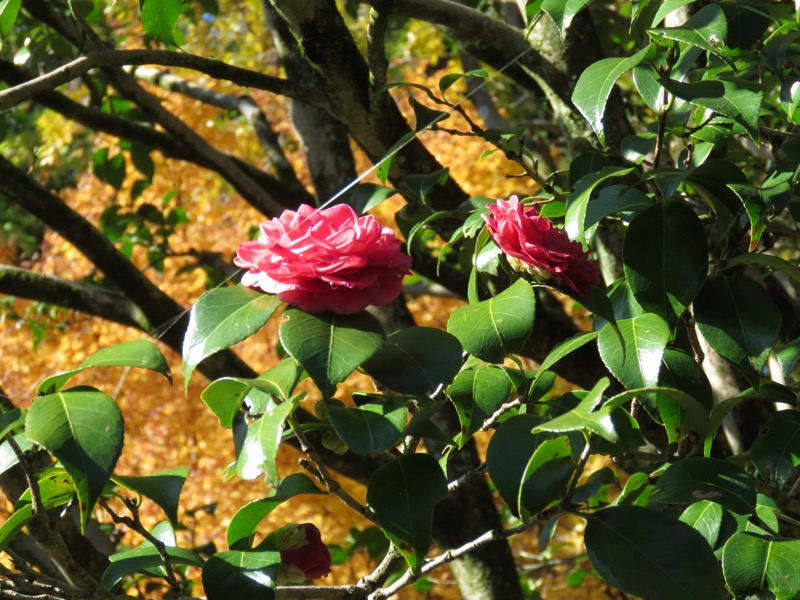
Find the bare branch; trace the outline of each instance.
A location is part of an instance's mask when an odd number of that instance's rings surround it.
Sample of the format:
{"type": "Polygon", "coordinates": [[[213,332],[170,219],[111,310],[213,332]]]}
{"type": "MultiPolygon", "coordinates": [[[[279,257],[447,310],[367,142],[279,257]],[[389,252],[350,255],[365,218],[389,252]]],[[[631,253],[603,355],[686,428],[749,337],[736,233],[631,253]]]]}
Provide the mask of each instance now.
{"type": "Polygon", "coordinates": [[[155,65],[185,68],[203,73],[216,79],[229,81],[240,86],[263,90],[296,99],[326,109],[328,104],[324,96],[317,90],[283,79],[232,66],[217,60],[201,57],[186,53],[163,50],[140,49],[128,50],[96,49],[39,77],[0,92],[0,109],[10,108],[43,92],[52,90],[87,73],[92,69],[128,66],[155,65]]]}

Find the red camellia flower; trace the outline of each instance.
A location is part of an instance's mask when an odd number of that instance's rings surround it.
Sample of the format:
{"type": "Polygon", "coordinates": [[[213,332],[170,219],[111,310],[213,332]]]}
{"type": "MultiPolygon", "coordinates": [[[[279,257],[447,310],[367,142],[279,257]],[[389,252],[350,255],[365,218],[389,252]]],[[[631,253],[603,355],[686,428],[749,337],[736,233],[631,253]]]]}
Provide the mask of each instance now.
{"type": "Polygon", "coordinates": [[[294,582],[323,577],[330,575],[331,557],[326,545],[322,541],[320,532],[316,526],[310,523],[291,525],[282,528],[273,534],[273,538],[281,555],[281,579],[287,582],[294,582]]]}
{"type": "Polygon", "coordinates": [[[360,217],[348,205],[337,205],[327,209],[316,209],[303,204],[297,211],[287,210],[278,218],[261,223],[260,239],[240,244],[234,264],[248,270],[242,277],[242,284],[272,294],[300,309],[310,313],[331,312],[339,314],[356,314],[369,305],[384,306],[395,300],[401,292],[403,276],[410,272],[411,258],[402,252],[400,242],[390,227],[384,227],[371,215],[360,217]]]}
{"type": "Polygon", "coordinates": [[[552,223],[539,215],[534,207],[524,207],[515,196],[511,196],[507,202],[501,199],[495,204],[487,206],[491,214],[483,216],[493,240],[508,257],[510,265],[517,270],[529,273],[541,279],[555,278],[558,282],[582,296],[587,295],[590,287],[600,283],[600,276],[596,264],[590,260],[588,252],[584,252],[580,244],[569,240],[566,233],[553,227],[552,223]]]}

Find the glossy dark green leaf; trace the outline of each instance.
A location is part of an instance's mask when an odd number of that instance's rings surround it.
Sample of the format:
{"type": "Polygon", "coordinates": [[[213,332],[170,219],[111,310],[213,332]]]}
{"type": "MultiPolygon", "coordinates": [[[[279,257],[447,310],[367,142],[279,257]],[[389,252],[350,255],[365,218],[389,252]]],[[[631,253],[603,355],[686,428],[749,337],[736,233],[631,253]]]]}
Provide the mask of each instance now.
{"type": "Polygon", "coordinates": [[[488,362],[501,362],[509,355],[521,351],[533,328],[535,304],[535,298],[531,285],[527,281],[520,279],[507,289],[495,297],[485,301],[458,308],[451,314],[446,329],[456,337],[467,352],[488,362]]]}
{"type": "Polygon", "coordinates": [[[364,370],[381,384],[398,393],[424,395],[431,393],[439,386],[449,384],[461,368],[463,350],[457,338],[443,330],[427,327],[410,327],[398,331],[390,335],[386,345],[363,364],[364,370]]]}
{"type": "Polygon", "coordinates": [[[722,556],[722,565],[726,583],[731,592],[738,597],[753,596],[764,597],[765,592],[771,592],[777,600],[795,600],[800,594],[800,540],[778,540],[762,536],[741,532],[733,535],[725,545],[722,556]]]}
{"type": "Polygon", "coordinates": [[[624,58],[606,58],[593,63],[583,71],[575,86],[572,96],[572,101],[595,131],[601,144],[605,145],[605,136],[603,119],[607,100],[614,85],[621,75],[641,62],[651,50],[651,46],[647,46],[632,56],[624,58]]]}
{"type": "Polygon", "coordinates": [[[394,195],[400,192],[396,189],[376,184],[364,183],[355,187],[351,199],[349,203],[358,214],[366,214],[370,209],[375,207],[394,195]]]}
{"type": "Polygon", "coordinates": [[[610,179],[630,174],[634,169],[615,166],[607,166],[598,172],[592,172],[580,178],[575,185],[574,189],[567,199],[565,219],[565,230],[571,239],[581,242],[585,246],[588,241],[586,235],[588,206],[591,197],[599,185],[610,179]]]}
{"type": "Polygon", "coordinates": [[[296,496],[306,494],[324,495],[326,493],[319,489],[308,476],[302,473],[294,473],[283,479],[268,497],[253,501],[241,507],[232,517],[227,530],[227,545],[232,550],[247,550],[251,547],[254,535],[260,522],[277,507],[287,500],[296,496]]]}
{"type": "Polygon", "coordinates": [[[700,457],[688,457],[670,465],[658,479],[655,492],[650,499],[658,502],[684,504],[703,500],[711,500],[734,512],[741,514],[749,514],[755,511],[756,493],[752,479],[746,472],[732,463],[721,459],[700,457]]]}
{"type": "Polygon", "coordinates": [[[662,20],[676,9],[691,3],[695,0],[666,0],[659,5],[657,10],[654,15],[651,24],[653,26],[659,25],[662,20]]]}
{"type": "Polygon", "coordinates": [[[352,315],[339,315],[327,313],[317,314],[308,314],[295,309],[287,309],[280,327],[280,339],[289,354],[299,361],[325,396],[332,396],[336,390],[336,386],[385,345],[385,335],[383,329],[377,319],[365,312],[352,315]]]}
{"type": "Polygon", "coordinates": [[[758,384],[759,376],[780,328],[782,317],[769,295],[759,283],[751,279],[740,277],[710,277],[694,302],[694,315],[700,332],[714,350],[737,367],[755,388],[758,384]]]}
{"type": "Polygon", "coordinates": [[[750,448],[749,456],[762,479],[774,482],[779,487],[784,485],[790,478],[794,470],[800,463],[800,419],[794,411],[781,411],[768,423],[762,429],[759,436],[750,448]]]}
{"type": "Polygon", "coordinates": [[[529,461],[538,447],[554,435],[547,433],[534,433],[533,429],[541,422],[541,417],[529,414],[522,414],[511,417],[502,423],[492,437],[487,452],[487,466],[492,482],[514,515],[519,515],[518,499],[523,476],[529,461]]]}
{"type": "Polygon", "coordinates": [[[140,0],[141,8],[141,17],[142,23],[145,33],[158,40],[171,45],[177,45],[174,33],[176,23],[181,11],[181,0],[140,0]]]}
{"type": "Polygon", "coordinates": [[[147,476],[114,476],[114,480],[121,485],[153,500],[164,512],[173,526],[177,526],[178,520],[177,514],[180,494],[190,469],[181,467],[169,469],[147,476]]]}
{"type": "MultiPolygon", "coordinates": [[[[636,398],[644,401],[648,398],[656,397],[660,407],[665,400],[679,407],[680,411],[674,418],[682,430],[695,433],[702,437],[708,431],[710,418],[706,407],[696,399],[685,392],[677,389],[661,387],[639,388],[626,391],[611,398],[607,403],[609,409],[616,408],[636,398]]],[[[675,410],[672,406],[669,410],[675,410]]]]}
{"type": "Polygon", "coordinates": [[[267,551],[226,551],[213,554],[204,565],[202,575],[203,586],[208,600],[274,600],[277,575],[281,560],[279,552],[267,551]]]}
{"type": "Polygon", "coordinates": [[[6,37],[11,31],[16,21],[19,9],[22,3],[22,0],[2,0],[0,3],[0,36],[6,37]]]}
{"type": "Polygon", "coordinates": [[[377,470],[370,479],[367,490],[367,503],[375,513],[386,535],[396,546],[406,559],[412,571],[418,571],[431,544],[431,531],[434,507],[447,496],[447,481],[438,463],[432,456],[425,454],[412,454],[398,457],[377,470]]]}
{"type": "Polygon", "coordinates": [[[726,60],[730,60],[725,54],[725,42],[727,38],[727,23],[724,12],[717,4],[711,4],[700,9],[684,24],[674,27],[652,29],[647,32],[654,40],[659,41],[666,39],[686,43],[724,57],[726,60]]]}
{"type": "Polygon", "coordinates": [[[719,564],[705,539],[696,530],[675,518],[652,509],[635,506],[617,506],[601,510],[589,516],[584,536],[587,552],[591,561],[602,577],[613,586],[629,594],[655,600],[723,600],[724,588],[719,564]]]}
{"type": "MultiPolygon", "coordinates": [[[[659,378],[659,386],[679,390],[697,401],[708,414],[712,407],[713,399],[711,386],[705,374],[692,356],[678,349],[667,348],[664,353],[662,368],[659,378]]],[[[655,404],[655,410],[665,425],[670,443],[680,440],[692,431],[701,435],[703,430],[697,428],[702,422],[704,429],[707,422],[707,413],[701,420],[697,420],[698,415],[694,412],[690,412],[671,396],[655,394],[642,399],[642,403],[651,411],[650,403],[655,404]]]]}
{"type": "Polygon", "coordinates": [[[575,392],[574,394],[581,398],[580,403],[571,410],[552,419],[540,424],[534,430],[538,432],[547,431],[561,433],[573,431],[585,431],[595,433],[612,444],[616,444],[621,441],[611,413],[619,407],[604,403],[602,392],[609,386],[608,378],[602,378],[590,392],[575,392]]]}
{"type": "MultiPolygon", "coordinates": [[[[3,441],[0,444],[0,476],[14,466],[18,464],[19,460],[16,454],[7,441],[3,441]]],[[[18,434],[13,436],[14,440],[23,452],[32,449],[34,445],[24,434],[18,434]]]]}
{"type": "Polygon", "coordinates": [[[282,302],[277,296],[270,295],[237,285],[238,286],[215,288],[204,293],[192,308],[183,344],[184,375],[186,388],[196,366],[205,358],[245,339],[253,334],[265,324],[282,302]]]}
{"type": "Polygon", "coordinates": [[[124,431],[122,416],[114,400],[98,390],[84,389],[78,391],[50,394],[37,398],[30,407],[26,420],[26,435],[55,456],[73,479],[80,505],[82,530],[86,527],[92,511],[112,473],[122,450],[124,431]]]}
{"type": "Polygon", "coordinates": [[[574,17],[580,10],[590,2],[590,0],[543,0],[541,7],[542,11],[546,12],[557,26],[562,36],[564,36],[574,17]]]}
{"type": "Polygon", "coordinates": [[[245,403],[250,412],[256,414],[266,412],[270,400],[286,401],[290,399],[297,384],[301,380],[303,369],[293,357],[287,357],[267,372],[255,379],[241,378],[220,378],[211,383],[201,394],[201,399],[218,418],[223,427],[231,428],[236,415],[245,403]],[[257,395],[254,391],[263,392],[257,395]]]}
{"type": "Polygon", "coordinates": [[[459,80],[466,77],[468,78],[485,79],[489,77],[488,73],[482,69],[474,69],[476,70],[471,70],[465,73],[451,73],[442,77],[439,82],[439,91],[443,94],[459,80]]]}
{"type": "Polygon", "coordinates": [[[571,457],[572,452],[570,441],[566,434],[545,441],[537,447],[531,456],[524,470],[520,484],[517,504],[520,512],[520,518],[524,520],[544,509],[561,494],[570,480],[575,468],[575,463],[571,457]]]}
{"type": "Polygon", "coordinates": [[[746,253],[734,257],[726,262],[725,268],[729,269],[746,264],[752,264],[760,266],[783,273],[800,285],[800,269],[797,264],[775,255],[759,253],[746,253]]]}
{"type": "Polygon", "coordinates": [[[170,370],[165,358],[157,346],[148,340],[136,340],[101,349],[82,362],[77,368],[53,375],[43,380],[37,388],[37,395],[50,394],[60,391],[73,376],[91,367],[128,367],[148,369],[162,374],[172,382],[170,370]]]}
{"type": "Polygon", "coordinates": [[[666,323],[655,314],[648,313],[637,317],[617,321],[618,329],[607,323],[601,330],[598,340],[598,345],[601,358],[611,373],[628,389],[657,386],[664,351],[669,337],[669,329],[666,323]]]}
{"type": "Polygon", "coordinates": [[[623,249],[623,260],[626,279],[636,299],[645,310],[653,312],[672,325],[701,289],[708,270],[708,251],[705,231],[698,217],[688,205],[677,201],[667,204],[661,203],[644,210],[633,219],[624,238],[623,249]]]}
{"type": "Polygon", "coordinates": [[[597,338],[599,334],[598,332],[581,332],[555,345],[542,362],[532,382],[531,387],[533,387],[545,371],[550,368],[560,360],[574,351],[597,338]]]}
{"type": "Polygon", "coordinates": [[[109,157],[109,148],[102,148],[94,153],[92,157],[92,166],[94,175],[99,179],[109,184],[118,191],[121,187],[126,175],[126,165],[124,156],[121,152],[116,154],[112,157],[109,157]]]}
{"type": "MultiPolygon", "coordinates": [[[[110,589],[124,577],[131,574],[159,567],[163,567],[164,563],[158,549],[149,544],[144,544],[134,549],[113,554],[109,558],[110,563],[102,577],[102,585],[110,589]]],[[[199,567],[203,567],[203,561],[197,554],[189,550],[167,546],[166,552],[170,559],[170,563],[174,566],[181,565],[189,565],[199,567]]]]}
{"type": "Polygon", "coordinates": [[[273,406],[263,415],[254,422],[248,426],[244,442],[239,452],[236,463],[236,472],[242,479],[249,480],[255,479],[263,473],[266,477],[267,483],[274,486],[278,480],[276,461],[277,454],[283,432],[284,423],[296,406],[294,402],[284,402],[273,406]]]}
{"type": "Polygon", "coordinates": [[[0,438],[4,438],[8,434],[12,432],[18,427],[19,427],[25,422],[26,410],[21,408],[14,408],[6,412],[0,414],[0,438]]]}
{"type": "MultiPolygon", "coordinates": [[[[47,475],[38,478],[39,493],[43,507],[47,510],[65,505],[74,499],[75,491],[71,478],[62,470],[50,471],[47,475]]],[[[0,527],[0,552],[4,549],[9,543],[34,517],[30,487],[20,497],[14,511],[0,527]]]]}
{"type": "Polygon", "coordinates": [[[721,505],[715,502],[707,500],[705,500],[689,505],[680,516],[680,520],[696,529],[706,540],[712,549],[716,547],[719,538],[723,515],[723,510],[721,505]]]}
{"type": "Polygon", "coordinates": [[[484,422],[488,418],[508,400],[512,387],[511,381],[504,370],[494,367],[485,367],[481,366],[474,369],[467,369],[458,374],[451,385],[447,388],[446,393],[456,408],[462,428],[462,434],[459,440],[460,447],[470,436],[480,429],[484,422]]]}
{"type": "Polygon", "coordinates": [[[763,88],[758,83],[736,78],[729,78],[720,76],[712,80],[693,82],[680,82],[672,80],[662,80],[662,84],[672,94],[690,103],[703,108],[712,110],[722,115],[732,119],[744,126],[751,136],[757,138],[757,130],[760,106],[763,95],[763,88]]]}
{"type": "Polygon", "coordinates": [[[382,403],[369,403],[356,407],[328,407],[328,415],[332,426],[336,433],[348,447],[357,453],[364,454],[371,452],[382,452],[397,445],[402,437],[405,428],[408,411],[400,400],[389,400],[382,403]]]}

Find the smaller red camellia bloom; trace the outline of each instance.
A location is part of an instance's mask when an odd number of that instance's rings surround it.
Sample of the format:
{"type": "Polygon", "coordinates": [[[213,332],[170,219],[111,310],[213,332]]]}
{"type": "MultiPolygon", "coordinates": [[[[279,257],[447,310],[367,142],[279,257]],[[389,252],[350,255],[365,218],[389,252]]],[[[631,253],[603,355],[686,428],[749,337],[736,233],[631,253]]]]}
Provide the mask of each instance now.
{"type": "Polygon", "coordinates": [[[286,526],[273,533],[271,537],[281,555],[280,580],[287,582],[298,582],[308,579],[313,579],[330,575],[331,557],[327,547],[322,541],[320,532],[316,526],[310,523],[286,526]]]}
{"type": "Polygon", "coordinates": [[[488,205],[489,215],[483,214],[493,240],[508,257],[510,265],[518,271],[528,273],[539,279],[547,279],[552,278],[581,296],[586,296],[592,286],[600,283],[600,276],[596,263],[590,260],[588,252],[584,252],[580,244],[569,240],[566,233],[553,227],[550,221],[540,216],[534,207],[524,207],[515,196],[511,196],[507,202],[501,199],[495,204],[488,205]]]}
{"type": "Polygon", "coordinates": [[[359,217],[349,205],[337,205],[327,209],[316,209],[304,204],[296,211],[287,210],[280,217],[261,223],[259,239],[240,244],[234,264],[247,270],[242,279],[242,284],[272,294],[302,310],[311,313],[330,312],[340,314],[354,314],[370,305],[384,306],[395,300],[401,292],[403,277],[410,272],[412,259],[402,251],[401,244],[391,228],[382,226],[372,215],[359,217]]]}

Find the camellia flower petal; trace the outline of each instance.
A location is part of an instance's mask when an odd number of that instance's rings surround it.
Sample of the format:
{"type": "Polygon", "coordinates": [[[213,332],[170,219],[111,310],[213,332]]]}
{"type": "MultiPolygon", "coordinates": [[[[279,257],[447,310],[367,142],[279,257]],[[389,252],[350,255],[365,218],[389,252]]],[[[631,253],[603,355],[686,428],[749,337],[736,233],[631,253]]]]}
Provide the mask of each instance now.
{"type": "Polygon", "coordinates": [[[372,215],[359,217],[349,205],[337,205],[327,209],[316,209],[303,204],[297,211],[287,210],[278,218],[260,224],[261,235],[258,239],[240,245],[233,263],[248,270],[242,277],[242,284],[277,296],[295,307],[310,313],[332,312],[339,314],[358,313],[369,305],[384,306],[395,300],[401,292],[403,277],[410,272],[412,259],[402,251],[401,244],[391,228],[382,226],[372,215]]]}
{"type": "Polygon", "coordinates": [[[281,568],[279,576],[282,581],[289,582],[297,582],[326,576],[330,574],[331,558],[328,548],[322,541],[319,529],[311,523],[284,526],[269,537],[281,553],[281,568]]]}
{"type": "Polygon", "coordinates": [[[550,221],[540,216],[534,207],[524,207],[515,196],[511,196],[507,202],[501,199],[487,207],[491,213],[483,216],[492,238],[501,250],[506,254],[512,267],[519,271],[526,272],[540,279],[552,278],[581,296],[586,296],[592,286],[600,283],[600,276],[596,263],[590,260],[588,252],[584,252],[580,244],[569,240],[566,233],[553,227],[550,221]]]}

